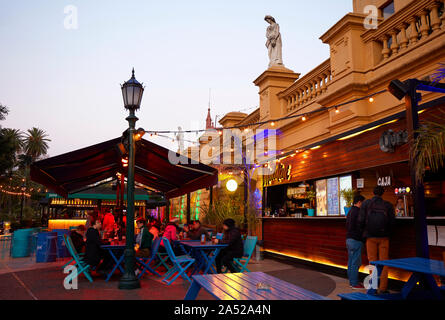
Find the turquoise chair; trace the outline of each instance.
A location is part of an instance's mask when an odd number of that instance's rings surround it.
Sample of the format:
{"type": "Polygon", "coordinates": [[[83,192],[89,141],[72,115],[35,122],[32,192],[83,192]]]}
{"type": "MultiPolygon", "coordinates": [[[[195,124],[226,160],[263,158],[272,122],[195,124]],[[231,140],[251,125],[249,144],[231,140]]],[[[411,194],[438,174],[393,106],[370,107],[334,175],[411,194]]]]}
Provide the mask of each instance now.
{"type": "Polygon", "coordinates": [[[223,239],[223,233],[217,233],[216,235],[216,239],[221,240],[223,239]]]}
{"type": "Polygon", "coordinates": [[[157,253],[156,252],[156,257],[159,262],[153,269],[154,270],[158,269],[162,264],[166,269],[168,271],[166,272],[170,271],[171,268],[170,267],[166,262],[167,262],[169,257],[167,252],[159,252],[159,249],[157,253]]]}
{"type": "Polygon", "coordinates": [[[239,258],[234,258],[234,260],[233,264],[236,270],[241,273],[245,271],[250,272],[250,271],[247,267],[248,264],[255,249],[257,241],[257,236],[248,236],[244,242],[244,252],[243,257],[239,258]]]}
{"type": "MultiPolygon", "coordinates": [[[[67,262],[67,263],[62,266],[62,269],[66,269],[64,268],[69,265],[74,262],[75,262],[75,259],[74,258],[70,258],[72,259],[67,262]]],[[[85,254],[81,252],[82,253],[77,253],[78,257],[79,256],[82,260],[85,254]]],[[[68,249],[68,245],[65,239],[65,235],[63,238],[63,240],[65,241],[65,245],[68,249]]]]}
{"type": "Polygon", "coordinates": [[[151,250],[151,254],[149,258],[142,258],[136,257],[136,261],[142,266],[142,272],[138,275],[138,279],[140,279],[144,273],[148,271],[160,277],[162,276],[157,272],[149,265],[156,259],[161,240],[158,236],[153,242],[151,250]]]}
{"type": "MultiPolygon", "coordinates": [[[[82,257],[80,257],[75,248],[69,235],[63,235],[63,238],[68,249],[68,250],[75,262],[74,266],[78,267],[77,268],[77,277],[81,274],[83,273],[87,279],[91,282],[93,282],[92,276],[91,276],[89,272],[90,266],[84,261],[82,257]]],[[[71,273],[69,279],[67,279],[67,282],[71,281],[71,278],[73,278],[73,273],[71,273]]]]}
{"type": "Polygon", "coordinates": [[[187,280],[191,285],[191,278],[187,275],[186,271],[196,260],[187,255],[177,256],[175,254],[168,239],[164,237],[162,239],[165,248],[167,252],[168,256],[173,264],[173,267],[164,275],[164,279],[162,281],[168,285],[172,283],[180,276],[185,280],[187,280]]]}

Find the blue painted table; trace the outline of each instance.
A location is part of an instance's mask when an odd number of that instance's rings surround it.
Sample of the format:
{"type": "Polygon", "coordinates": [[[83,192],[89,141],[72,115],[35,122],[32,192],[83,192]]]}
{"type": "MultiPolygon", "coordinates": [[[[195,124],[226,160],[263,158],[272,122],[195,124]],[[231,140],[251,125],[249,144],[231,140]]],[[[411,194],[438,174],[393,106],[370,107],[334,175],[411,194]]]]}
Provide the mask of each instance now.
{"type": "Polygon", "coordinates": [[[218,300],[330,300],[322,296],[289,283],[269,275],[262,272],[251,272],[249,273],[236,273],[196,275],[192,276],[193,282],[186,295],[184,300],[195,300],[201,288],[203,288],[218,300]],[[257,284],[261,282],[270,285],[270,290],[257,290],[257,284]]]}
{"type": "Polygon", "coordinates": [[[194,274],[202,270],[203,274],[212,273],[217,272],[214,270],[212,265],[214,264],[216,257],[223,248],[227,247],[227,244],[214,244],[209,241],[202,245],[200,241],[181,241],[180,244],[185,247],[190,249],[190,253],[196,260],[196,264],[191,274],[194,274]]]}
{"type": "Polygon", "coordinates": [[[114,266],[107,276],[106,281],[108,281],[111,277],[117,268],[123,273],[124,273],[124,268],[120,265],[123,264],[124,256],[124,250],[126,249],[126,245],[102,245],[101,248],[108,251],[113,260],[114,260],[115,264],[114,266]],[[118,259],[116,255],[120,256],[119,257],[118,259]]]}
{"type": "MultiPolygon", "coordinates": [[[[444,263],[441,261],[415,257],[413,258],[407,258],[390,260],[376,261],[369,262],[376,266],[378,271],[378,276],[380,277],[384,266],[401,269],[412,272],[412,275],[402,289],[401,295],[403,299],[407,298],[409,294],[419,281],[420,282],[424,283],[431,292],[434,298],[438,299],[442,299],[440,289],[432,276],[433,275],[445,276],[445,270],[444,263]]],[[[367,293],[374,293],[374,289],[369,289],[367,293]]]]}

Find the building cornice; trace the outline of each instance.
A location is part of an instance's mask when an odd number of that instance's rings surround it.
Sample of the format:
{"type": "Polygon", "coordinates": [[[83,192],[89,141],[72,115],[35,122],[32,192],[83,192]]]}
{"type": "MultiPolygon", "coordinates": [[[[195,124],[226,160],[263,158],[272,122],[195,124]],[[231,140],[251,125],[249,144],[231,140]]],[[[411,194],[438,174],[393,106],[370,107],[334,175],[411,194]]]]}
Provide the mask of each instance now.
{"type": "Polygon", "coordinates": [[[348,13],[332,27],[319,38],[323,43],[329,43],[331,39],[337,35],[342,31],[349,30],[353,28],[360,29],[364,29],[364,20],[367,16],[366,14],[348,13]]]}

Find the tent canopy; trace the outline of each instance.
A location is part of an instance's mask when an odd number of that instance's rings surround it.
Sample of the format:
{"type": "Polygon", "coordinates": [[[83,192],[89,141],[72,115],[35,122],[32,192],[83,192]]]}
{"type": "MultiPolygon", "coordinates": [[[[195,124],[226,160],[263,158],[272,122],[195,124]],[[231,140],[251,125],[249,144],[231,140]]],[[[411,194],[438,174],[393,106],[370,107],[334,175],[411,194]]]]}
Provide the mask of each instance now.
{"type": "MultiPolygon", "coordinates": [[[[121,137],[36,162],[31,165],[31,179],[56,192],[63,197],[67,197],[69,193],[73,193],[86,187],[110,178],[115,178],[118,172],[127,176],[127,168],[122,167],[122,155],[118,146],[121,142],[121,137]]],[[[218,180],[218,170],[201,163],[195,164],[174,164],[169,161],[169,150],[146,140],[142,139],[136,143],[135,172],[135,181],[165,194],[166,198],[172,198],[200,189],[215,185],[218,180]]]]}

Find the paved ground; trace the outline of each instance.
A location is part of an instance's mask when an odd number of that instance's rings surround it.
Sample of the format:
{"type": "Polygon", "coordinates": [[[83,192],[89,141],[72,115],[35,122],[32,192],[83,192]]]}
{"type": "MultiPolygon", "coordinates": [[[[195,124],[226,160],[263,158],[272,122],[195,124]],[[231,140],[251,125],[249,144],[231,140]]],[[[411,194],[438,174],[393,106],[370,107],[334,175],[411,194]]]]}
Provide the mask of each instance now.
{"type": "MultiPolygon", "coordinates": [[[[141,282],[141,289],[135,290],[120,290],[116,287],[121,274],[117,273],[106,283],[101,276],[95,276],[93,283],[88,282],[83,275],[79,278],[78,290],[64,290],[63,281],[65,275],[60,267],[68,260],[63,260],[53,263],[35,263],[33,258],[5,258],[0,261],[0,300],[18,299],[31,300],[46,300],[50,299],[75,300],[91,299],[108,300],[183,300],[189,284],[180,279],[169,286],[162,283],[160,279],[152,275],[144,276],[141,282]]],[[[337,277],[312,270],[305,266],[301,267],[270,259],[266,259],[259,262],[254,261],[248,265],[251,271],[261,271],[332,299],[338,299],[337,293],[351,292],[347,279],[337,277]]],[[[214,299],[202,289],[197,298],[205,301],[214,299]]]]}

